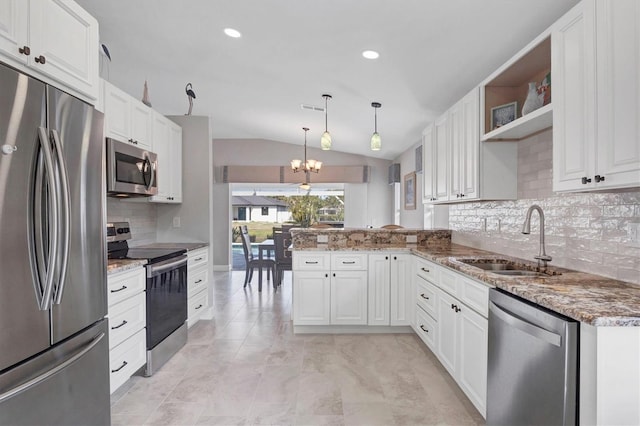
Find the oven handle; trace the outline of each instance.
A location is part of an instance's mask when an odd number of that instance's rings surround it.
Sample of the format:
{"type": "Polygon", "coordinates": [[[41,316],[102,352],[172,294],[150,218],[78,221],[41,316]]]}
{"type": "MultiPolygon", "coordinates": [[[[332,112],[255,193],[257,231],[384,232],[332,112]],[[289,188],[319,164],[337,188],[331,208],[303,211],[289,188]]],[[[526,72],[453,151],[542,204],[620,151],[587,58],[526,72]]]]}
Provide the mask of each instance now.
{"type": "Polygon", "coordinates": [[[151,278],[164,273],[170,270],[177,269],[187,264],[187,254],[180,256],[176,258],[172,258],[165,261],[150,265],[147,265],[147,278],[151,278]]]}

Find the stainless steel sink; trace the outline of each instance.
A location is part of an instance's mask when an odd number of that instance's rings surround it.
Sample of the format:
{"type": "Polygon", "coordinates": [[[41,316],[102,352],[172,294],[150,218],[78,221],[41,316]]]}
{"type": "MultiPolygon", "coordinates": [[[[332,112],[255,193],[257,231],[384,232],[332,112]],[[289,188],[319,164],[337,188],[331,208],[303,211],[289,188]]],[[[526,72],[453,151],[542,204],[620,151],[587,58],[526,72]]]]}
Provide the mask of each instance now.
{"type": "Polygon", "coordinates": [[[530,277],[554,275],[560,274],[557,272],[549,271],[542,272],[534,265],[530,265],[526,263],[517,262],[509,259],[499,258],[471,258],[469,259],[459,258],[458,261],[494,274],[506,276],[532,276],[530,277]]]}
{"type": "Polygon", "coordinates": [[[490,271],[491,273],[499,275],[512,276],[546,276],[546,274],[540,272],[527,270],[493,270],[495,271],[490,271]]]}

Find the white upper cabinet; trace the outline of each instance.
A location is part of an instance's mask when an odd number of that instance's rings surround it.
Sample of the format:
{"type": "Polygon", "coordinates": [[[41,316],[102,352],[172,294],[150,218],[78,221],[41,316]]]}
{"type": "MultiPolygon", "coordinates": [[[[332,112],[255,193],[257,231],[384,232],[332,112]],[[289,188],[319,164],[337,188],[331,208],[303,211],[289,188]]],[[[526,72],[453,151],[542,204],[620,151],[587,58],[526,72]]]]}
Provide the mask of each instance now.
{"type": "Polygon", "coordinates": [[[449,197],[448,187],[449,171],[449,127],[448,114],[445,114],[434,122],[434,139],[435,151],[430,163],[423,165],[423,169],[428,166],[435,167],[436,178],[435,185],[435,201],[448,201],[449,197]]]}
{"type": "Polygon", "coordinates": [[[434,132],[434,125],[432,124],[423,131],[423,203],[429,203],[435,201],[435,188],[437,164],[434,160],[435,149],[434,132]]]}
{"type": "Polygon", "coordinates": [[[171,203],[180,203],[182,200],[182,128],[178,125],[157,112],[153,112],[153,151],[158,155],[158,194],[148,200],[152,202],[171,203]]]}
{"type": "Polygon", "coordinates": [[[449,188],[448,195],[451,201],[459,199],[466,200],[478,198],[479,189],[478,184],[479,150],[480,143],[479,138],[479,89],[475,88],[449,110],[450,140],[450,151],[451,155],[450,162],[449,188]]]}
{"type": "Polygon", "coordinates": [[[98,99],[99,91],[98,60],[98,24],[96,20],[72,0],[2,0],[0,10],[0,51],[6,62],[30,74],[34,74],[50,83],[58,83],[68,90],[92,102],[98,99]]]}
{"type": "Polygon", "coordinates": [[[152,137],[153,125],[152,120],[153,110],[115,86],[104,80],[104,102],[105,124],[105,133],[107,137],[113,138],[123,142],[127,142],[137,146],[143,149],[152,150],[152,137]]]}
{"type": "Polygon", "coordinates": [[[584,0],[556,23],[552,35],[554,118],[553,143],[554,191],[586,191],[640,186],[640,131],[637,124],[640,119],[640,4],[634,0],[584,0]]]}

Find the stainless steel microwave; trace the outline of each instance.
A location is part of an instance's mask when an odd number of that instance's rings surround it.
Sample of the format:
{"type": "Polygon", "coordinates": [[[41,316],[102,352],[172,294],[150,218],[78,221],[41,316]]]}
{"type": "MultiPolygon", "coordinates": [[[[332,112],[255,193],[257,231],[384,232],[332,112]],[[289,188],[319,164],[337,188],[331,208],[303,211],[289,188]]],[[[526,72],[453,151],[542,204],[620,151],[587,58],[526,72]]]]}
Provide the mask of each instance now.
{"type": "Polygon", "coordinates": [[[106,161],[107,171],[107,195],[115,197],[152,196],[157,194],[157,154],[137,147],[127,143],[121,142],[111,138],[106,138],[107,152],[107,157],[106,161]]]}

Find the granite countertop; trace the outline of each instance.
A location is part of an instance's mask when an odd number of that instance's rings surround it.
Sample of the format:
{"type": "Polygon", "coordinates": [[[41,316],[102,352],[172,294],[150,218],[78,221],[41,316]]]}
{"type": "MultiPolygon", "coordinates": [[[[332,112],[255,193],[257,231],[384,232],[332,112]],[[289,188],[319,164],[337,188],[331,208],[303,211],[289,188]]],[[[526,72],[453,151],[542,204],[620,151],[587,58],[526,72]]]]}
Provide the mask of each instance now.
{"type": "Polygon", "coordinates": [[[158,242],[139,246],[136,248],[169,248],[184,249],[188,251],[191,251],[206,247],[208,247],[208,244],[203,242],[178,243],[171,242],[158,242]]]}
{"type": "Polygon", "coordinates": [[[461,272],[471,277],[576,320],[595,326],[640,326],[640,286],[592,274],[555,267],[550,263],[548,273],[557,275],[531,276],[511,276],[497,275],[461,262],[459,259],[493,259],[498,258],[511,260],[520,264],[529,269],[534,269],[538,263],[463,246],[452,244],[448,247],[424,248],[413,249],[412,252],[426,259],[461,272]]]}
{"type": "Polygon", "coordinates": [[[109,259],[107,266],[107,273],[108,275],[132,269],[146,265],[147,261],[145,260],[119,259],[109,259]]]}

